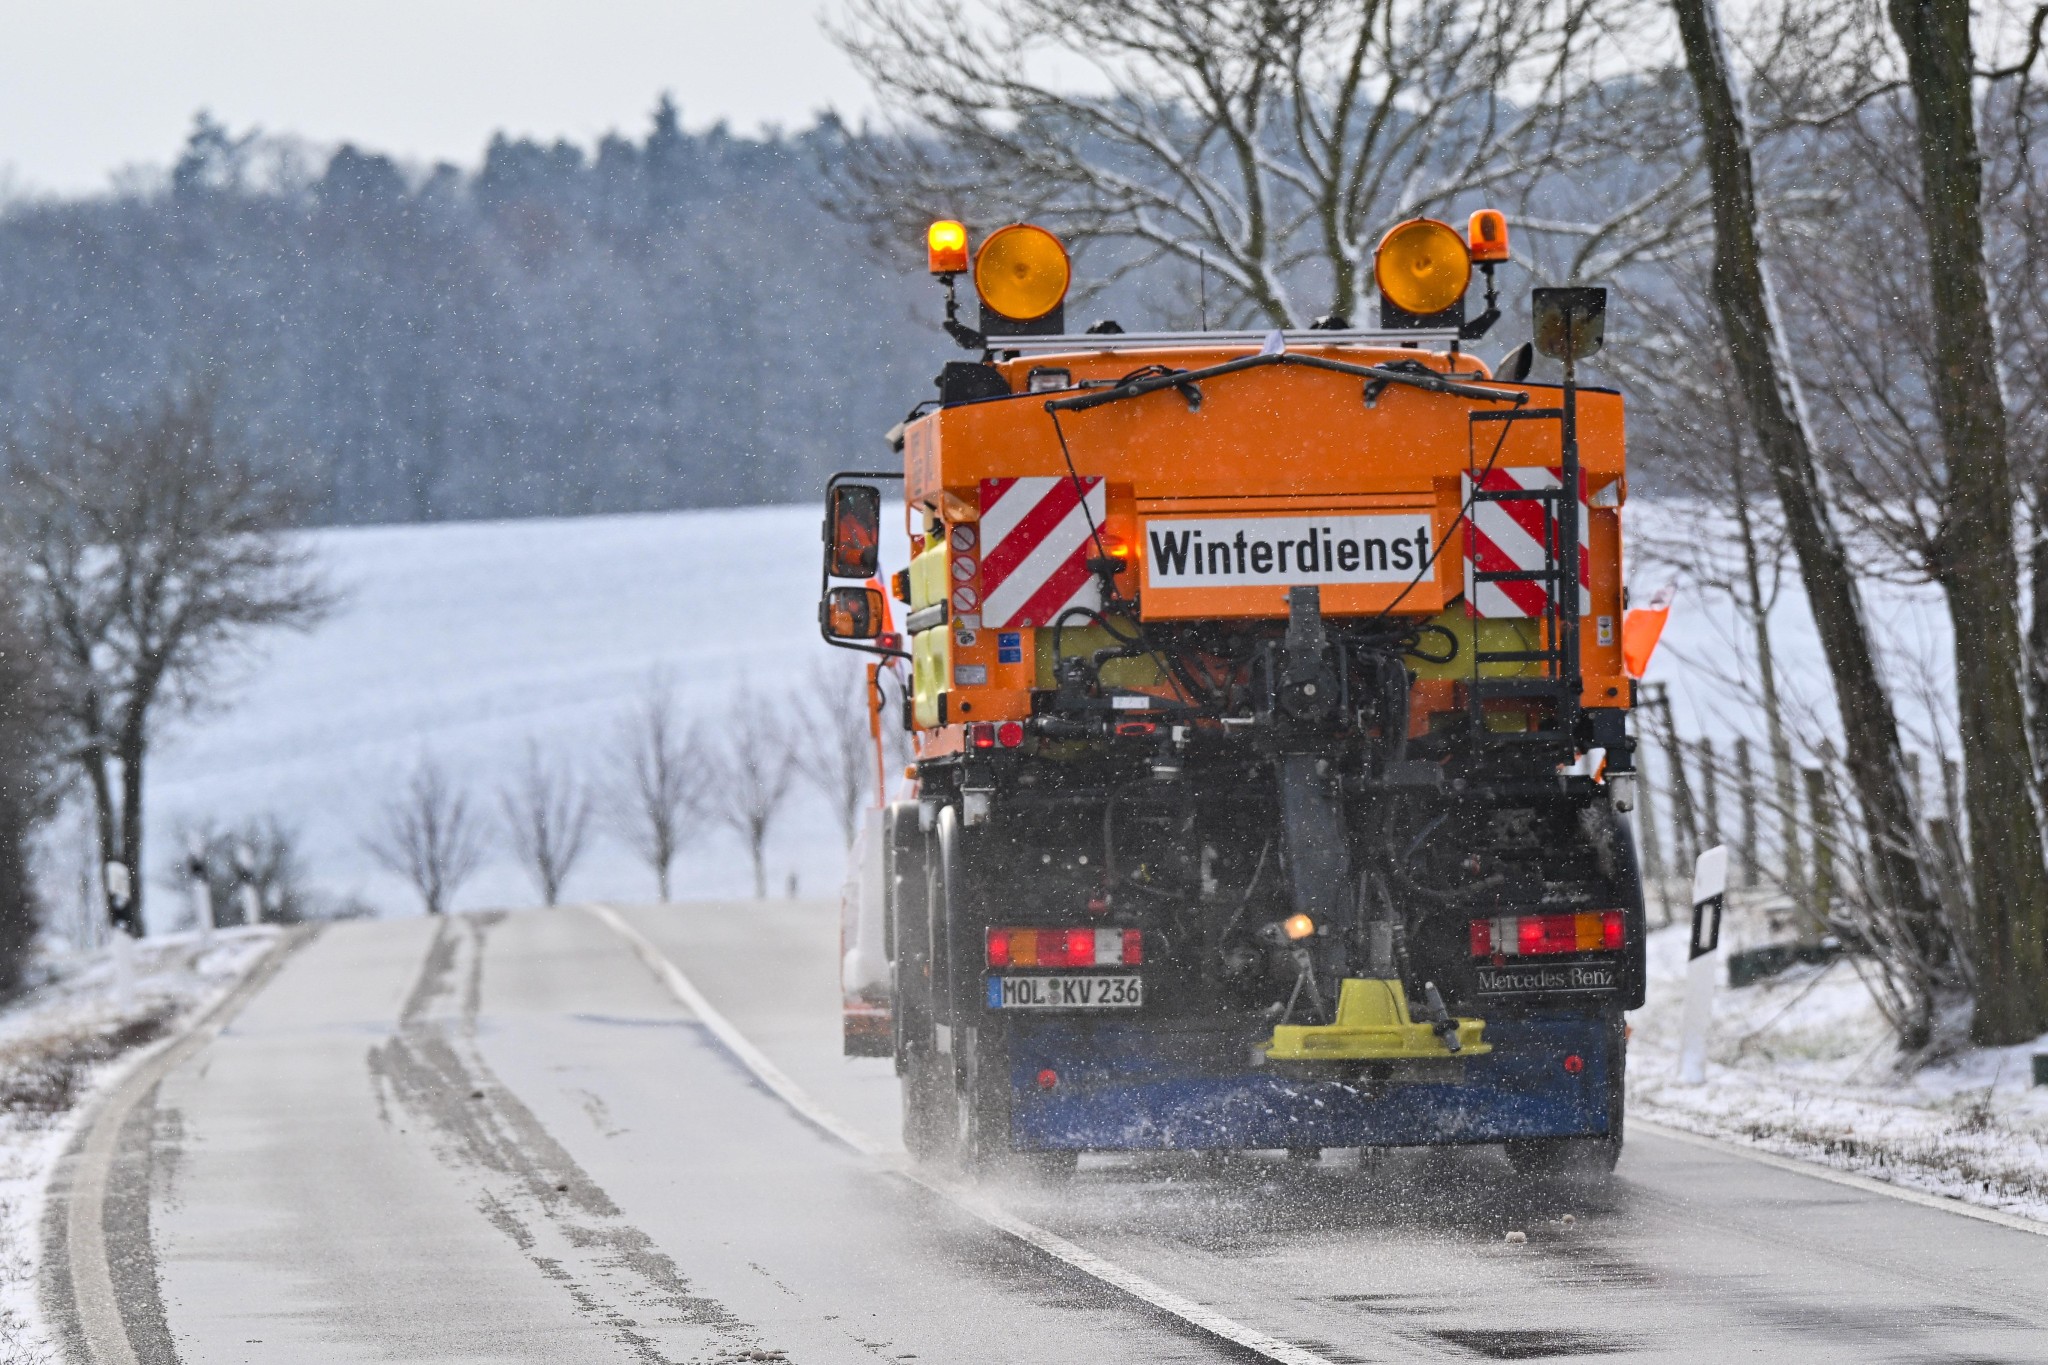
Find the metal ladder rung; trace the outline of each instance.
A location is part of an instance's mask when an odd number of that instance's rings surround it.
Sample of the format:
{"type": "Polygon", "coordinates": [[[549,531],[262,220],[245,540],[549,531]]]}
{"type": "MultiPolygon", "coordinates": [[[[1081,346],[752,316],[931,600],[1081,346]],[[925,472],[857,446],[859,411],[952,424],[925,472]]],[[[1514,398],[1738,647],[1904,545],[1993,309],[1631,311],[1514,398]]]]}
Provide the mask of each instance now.
{"type": "Polygon", "coordinates": [[[1521,697],[1544,698],[1555,697],[1570,690],[1566,685],[1553,678],[1488,678],[1483,676],[1474,680],[1476,687],[1474,695],[1481,698],[1521,697]]]}
{"type": "Polygon", "coordinates": [[[1550,581],[1560,580],[1563,574],[1560,569],[1538,569],[1503,571],[1477,571],[1474,576],[1476,581],[1482,583],[1550,581]]]}
{"type": "Polygon", "coordinates": [[[1472,494],[1473,501],[1507,502],[1512,501],[1562,501],[1563,488],[1548,489],[1495,490],[1475,489],[1472,494]]]}
{"type": "Polygon", "coordinates": [[[1534,651],[1514,651],[1480,652],[1475,657],[1475,663],[1482,665],[1493,663],[1556,662],[1563,660],[1562,652],[1557,650],[1538,650],[1534,651]]]}

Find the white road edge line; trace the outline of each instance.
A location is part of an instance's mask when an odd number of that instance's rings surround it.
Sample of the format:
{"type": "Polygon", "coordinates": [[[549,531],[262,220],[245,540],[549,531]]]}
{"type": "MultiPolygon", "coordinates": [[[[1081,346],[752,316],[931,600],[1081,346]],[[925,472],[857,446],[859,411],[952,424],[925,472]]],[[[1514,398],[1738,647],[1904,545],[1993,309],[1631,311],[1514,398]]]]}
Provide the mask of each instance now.
{"type": "Polygon", "coordinates": [[[1792,1157],[1766,1152],[1732,1140],[1700,1134],[1632,1115],[1628,1125],[1677,1142],[1740,1157],[1786,1171],[2037,1236],[2048,1236],[2048,1224],[1948,1197],[1906,1187],[1792,1157]]]}
{"type": "Polygon", "coordinates": [[[319,931],[287,930],[260,954],[215,1002],[150,1051],[142,1051],[82,1118],[82,1141],[70,1154],[72,1183],[66,1196],[64,1253],[68,1266],[77,1329],[86,1357],[97,1365],[137,1365],[138,1360],[114,1283],[104,1232],[105,1207],[122,1130],[134,1109],[163,1077],[221,1034],[240,1009],[270,980],[287,956],[319,931]]]}
{"type": "Polygon", "coordinates": [[[895,1158],[874,1140],[817,1103],[745,1037],[659,948],[608,905],[591,903],[582,907],[627,942],[663,984],[757,1079],[800,1116],[864,1156],[880,1160],[892,1172],[943,1197],[989,1226],[1029,1245],[1065,1264],[1202,1330],[1283,1365],[1336,1365],[1328,1358],[1263,1333],[1174,1292],[1004,1210],[965,1183],[944,1178],[895,1158]]]}

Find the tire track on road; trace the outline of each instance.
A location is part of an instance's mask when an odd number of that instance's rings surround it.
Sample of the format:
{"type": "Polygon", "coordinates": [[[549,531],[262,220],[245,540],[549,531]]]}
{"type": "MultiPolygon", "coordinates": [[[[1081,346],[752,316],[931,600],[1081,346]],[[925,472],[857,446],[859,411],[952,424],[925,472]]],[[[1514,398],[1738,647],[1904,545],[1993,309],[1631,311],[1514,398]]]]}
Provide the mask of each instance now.
{"type": "MultiPolygon", "coordinates": [[[[1150,1308],[1261,1359],[1287,1365],[1341,1365],[1332,1358],[1266,1334],[1173,1291],[1009,1212],[968,1184],[903,1161],[860,1130],[816,1102],[737,1029],[660,949],[609,905],[591,904],[584,909],[626,942],[680,1003],[692,1012],[717,1041],[798,1117],[895,1175],[944,1198],[985,1225],[1027,1245],[1078,1272],[1140,1301],[1150,1308]]],[[[1412,1347],[1389,1359],[1412,1359],[1419,1353],[1412,1347]]],[[[1347,1355],[1344,1365],[1369,1358],[1347,1355]]]]}
{"type": "Polygon", "coordinates": [[[763,1359],[761,1333],[715,1300],[697,1293],[671,1258],[637,1227],[485,1062],[475,1044],[483,957],[488,934],[503,915],[473,914],[442,922],[392,1039],[370,1053],[370,1068],[378,1086],[439,1136],[439,1156],[481,1182],[478,1209],[547,1279],[567,1292],[578,1311],[598,1323],[645,1365],[666,1365],[678,1359],[763,1359]]]}

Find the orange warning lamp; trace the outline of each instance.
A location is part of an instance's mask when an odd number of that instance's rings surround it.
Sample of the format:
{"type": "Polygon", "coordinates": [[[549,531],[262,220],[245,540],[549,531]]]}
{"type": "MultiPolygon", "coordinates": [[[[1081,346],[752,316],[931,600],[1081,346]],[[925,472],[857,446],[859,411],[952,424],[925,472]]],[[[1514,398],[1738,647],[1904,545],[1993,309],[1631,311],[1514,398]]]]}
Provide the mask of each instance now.
{"type": "Polygon", "coordinates": [[[1473,213],[1469,219],[1467,242],[1471,260],[1480,264],[1498,264],[1510,261],[1511,253],[1508,226],[1504,214],[1497,210],[1483,209],[1473,213]]]}
{"type": "Polygon", "coordinates": [[[937,220],[930,224],[927,232],[928,272],[934,275],[948,275],[962,273],[969,269],[968,234],[963,223],[952,220],[937,220]]]}
{"type": "Polygon", "coordinates": [[[1065,248],[1053,234],[1032,224],[1013,224],[997,230],[984,241],[976,255],[973,270],[976,292],[989,310],[1005,319],[1023,323],[1045,317],[1061,304],[1071,282],[1071,264],[1065,248]]]}
{"type": "Polygon", "coordinates": [[[1315,934],[1316,928],[1313,920],[1306,914],[1298,913],[1283,921],[1283,930],[1289,939],[1297,941],[1315,934]]]}
{"type": "Polygon", "coordinates": [[[1438,314],[1459,304],[1471,279],[1473,257],[1462,238],[1448,225],[1432,219],[1414,219],[1394,226],[1382,239],[1375,253],[1375,278],[1385,299],[1402,312],[1422,318],[1438,314]]]}

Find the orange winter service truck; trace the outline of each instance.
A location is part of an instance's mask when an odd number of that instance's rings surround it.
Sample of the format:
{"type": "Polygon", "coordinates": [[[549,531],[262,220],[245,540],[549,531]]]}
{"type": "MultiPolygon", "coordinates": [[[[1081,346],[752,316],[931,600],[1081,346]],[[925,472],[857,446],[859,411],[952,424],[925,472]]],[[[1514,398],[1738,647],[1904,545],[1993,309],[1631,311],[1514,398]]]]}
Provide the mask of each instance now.
{"type": "Polygon", "coordinates": [[[892,1054],[903,1085],[906,1141],[922,1157],[1069,1170],[1079,1152],[1175,1148],[1287,1149],[1493,1142],[1521,1166],[1610,1168],[1622,1141],[1625,1012],[1644,992],[1644,901],[1629,820],[1633,778],[1621,633],[1625,415],[1619,394],[1577,384],[1574,366],[1603,344],[1604,289],[1536,289],[1532,339],[1489,368],[1467,348],[1500,318],[1494,270],[1509,257],[1506,220],[1482,210],[1465,231],[1425,218],[1396,225],[1379,244],[1377,328],[1334,317],[1302,331],[1161,333],[1065,324],[1070,259],[1053,234],[1023,223],[973,242],[961,223],[934,224],[929,243],[949,335],[974,357],[945,362],[930,396],[888,435],[902,466],[829,481],[821,628],[828,641],[877,654],[876,720],[911,732],[913,794],[881,811],[862,951],[872,980],[849,1017],[849,1049],[892,1054]],[[900,487],[910,562],[881,565],[883,502],[900,487]],[[1537,353],[1562,363],[1558,384],[1530,380],[1537,353]],[[978,326],[961,319],[959,276],[979,297],[978,326]]]}

